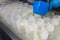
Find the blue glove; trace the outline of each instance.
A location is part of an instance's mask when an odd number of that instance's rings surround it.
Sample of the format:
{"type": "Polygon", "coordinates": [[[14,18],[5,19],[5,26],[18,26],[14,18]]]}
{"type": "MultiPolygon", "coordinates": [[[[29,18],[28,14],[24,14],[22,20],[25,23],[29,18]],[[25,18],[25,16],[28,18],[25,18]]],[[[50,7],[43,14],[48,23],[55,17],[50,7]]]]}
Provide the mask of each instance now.
{"type": "Polygon", "coordinates": [[[35,1],[33,5],[33,11],[34,13],[42,16],[46,16],[46,15],[49,10],[49,3],[48,2],[40,1],[35,1]]]}
{"type": "Polygon", "coordinates": [[[37,0],[39,1],[35,1],[33,5],[33,11],[34,13],[39,15],[44,16],[48,13],[49,10],[52,10],[52,7],[56,8],[55,7],[57,8],[60,7],[60,0],[50,0],[50,4],[49,2],[45,2],[41,0],[37,0]]]}
{"type": "Polygon", "coordinates": [[[52,7],[57,7],[55,8],[60,7],[60,0],[51,0],[50,3],[50,9],[52,9],[52,7]]]}

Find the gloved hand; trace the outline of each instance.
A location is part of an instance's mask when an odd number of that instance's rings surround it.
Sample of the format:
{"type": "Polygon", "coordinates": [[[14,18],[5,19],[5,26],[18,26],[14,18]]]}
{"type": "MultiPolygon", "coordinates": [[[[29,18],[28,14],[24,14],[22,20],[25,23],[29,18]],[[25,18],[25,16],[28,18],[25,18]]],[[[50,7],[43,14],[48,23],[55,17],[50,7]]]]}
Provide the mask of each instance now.
{"type": "Polygon", "coordinates": [[[50,9],[52,9],[52,7],[57,7],[55,8],[60,7],[60,0],[51,0],[50,3],[50,9]]]}
{"type": "Polygon", "coordinates": [[[51,2],[45,2],[42,0],[36,0],[34,3],[33,8],[33,12],[39,15],[45,16],[48,12],[48,11],[54,9],[52,8],[56,8],[60,7],[60,0],[46,0],[51,2]]]}
{"type": "Polygon", "coordinates": [[[42,1],[37,0],[39,1],[35,1],[33,5],[33,11],[34,13],[39,15],[44,16],[48,13],[49,9],[49,3],[41,0],[42,1]]]}

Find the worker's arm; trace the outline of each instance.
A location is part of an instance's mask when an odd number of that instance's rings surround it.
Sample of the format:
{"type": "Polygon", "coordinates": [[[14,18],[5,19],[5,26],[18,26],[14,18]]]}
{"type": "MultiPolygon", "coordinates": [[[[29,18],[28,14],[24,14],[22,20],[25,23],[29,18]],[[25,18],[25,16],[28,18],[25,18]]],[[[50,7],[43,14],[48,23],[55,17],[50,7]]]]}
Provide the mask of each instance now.
{"type": "Polygon", "coordinates": [[[56,8],[60,7],[60,0],[51,0],[50,3],[50,9],[52,9],[52,7],[56,8]]]}
{"type": "Polygon", "coordinates": [[[60,7],[60,0],[52,0],[51,4],[52,4],[53,7],[60,7]]]}

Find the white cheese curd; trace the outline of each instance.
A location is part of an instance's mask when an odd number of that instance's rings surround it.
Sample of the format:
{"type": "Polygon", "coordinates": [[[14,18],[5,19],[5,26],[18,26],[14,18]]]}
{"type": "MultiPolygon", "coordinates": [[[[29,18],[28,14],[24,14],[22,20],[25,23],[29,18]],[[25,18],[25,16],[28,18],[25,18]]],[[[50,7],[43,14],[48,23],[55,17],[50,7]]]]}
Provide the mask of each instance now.
{"type": "MultiPolygon", "coordinates": [[[[47,40],[49,36],[53,31],[54,33],[55,27],[56,26],[58,26],[60,22],[59,23],[60,19],[59,14],[56,18],[54,14],[54,16],[53,15],[51,19],[50,13],[49,16],[43,17],[39,16],[41,15],[34,14],[32,10],[33,6],[28,4],[29,3],[25,3],[25,4],[22,2],[12,2],[14,3],[7,4],[1,7],[0,8],[0,14],[2,18],[1,21],[4,20],[6,23],[7,21],[7,24],[11,25],[11,27],[7,26],[11,31],[13,30],[14,33],[16,33],[16,32],[19,33],[20,36],[22,34],[24,36],[25,40],[47,40]],[[12,29],[11,29],[11,28],[12,28],[12,29]]],[[[51,13],[53,14],[55,13],[51,13]]],[[[15,34],[17,35],[19,34],[15,34]]],[[[23,37],[22,38],[23,40],[23,37]]]]}
{"type": "Polygon", "coordinates": [[[45,40],[48,38],[48,32],[45,30],[41,30],[41,33],[40,34],[42,39],[45,40]]]}

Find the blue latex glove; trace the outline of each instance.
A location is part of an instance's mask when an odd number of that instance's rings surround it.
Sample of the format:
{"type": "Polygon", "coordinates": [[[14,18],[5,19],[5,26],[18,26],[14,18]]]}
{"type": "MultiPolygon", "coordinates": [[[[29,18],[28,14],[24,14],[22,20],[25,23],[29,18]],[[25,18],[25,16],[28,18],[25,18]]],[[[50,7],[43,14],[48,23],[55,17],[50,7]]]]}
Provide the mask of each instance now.
{"type": "Polygon", "coordinates": [[[55,8],[60,7],[60,0],[51,0],[50,3],[50,9],[52,9],[52,7],[57,7],[55,8]]]}
{"type": "Polygon", "coordinates": [[[49,10],[49,3],[48,2],[40,1],[35,1],[33,5],[33,12],[36,14],[43,16],[45,16],[49,10]]]}
{"type": "Polygon", "coordinates": [[[39,15],[44,16],[48,13],[49,10],[52,10],[52,7],[56,7],[56,8],[60,7],[60,0],[50,0],[50,2],[45,2],[42,0],[36,0],[33,5],[33,11],[34,13],[39,15]]]}

